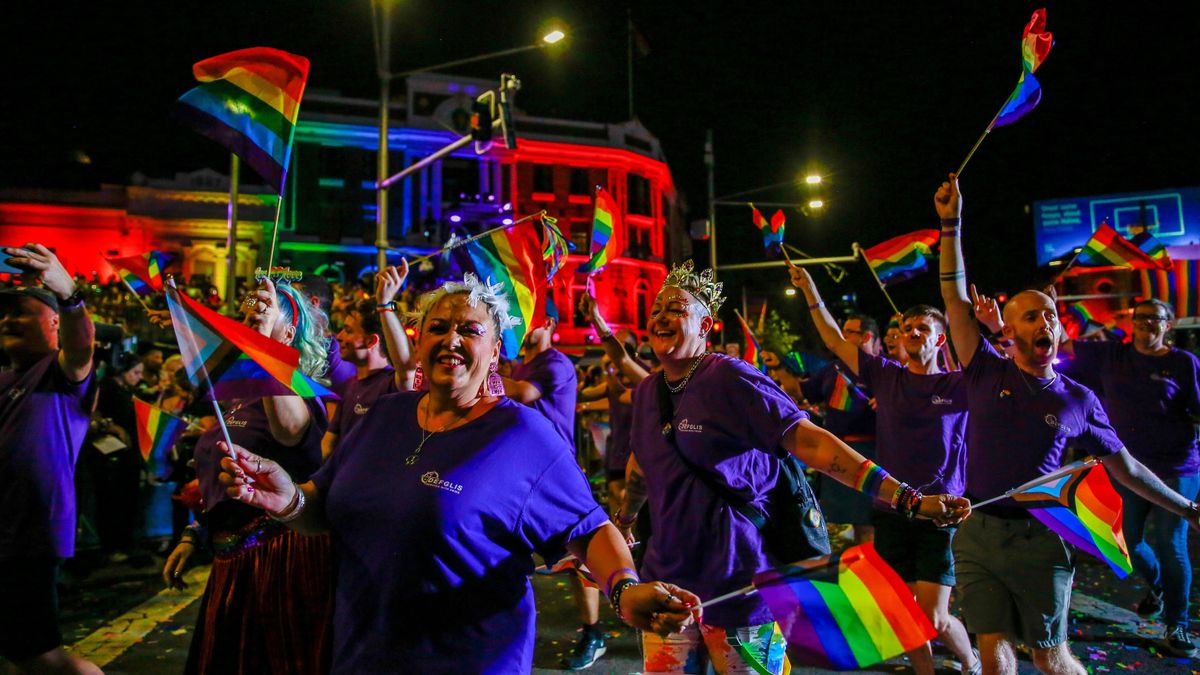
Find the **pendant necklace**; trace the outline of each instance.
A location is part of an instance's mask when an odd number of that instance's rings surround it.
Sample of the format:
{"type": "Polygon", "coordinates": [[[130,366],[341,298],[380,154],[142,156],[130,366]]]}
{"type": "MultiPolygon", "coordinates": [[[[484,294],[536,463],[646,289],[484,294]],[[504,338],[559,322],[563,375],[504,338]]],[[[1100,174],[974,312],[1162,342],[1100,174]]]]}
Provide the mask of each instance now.
{"type": "Polygon", "coordinates": [[[1022,369],[1019,366],[1017,369],[1021,380],[1032,396],[1035,396],[1039,393],[1046,390],[1056,381],[1058,373],[1055,372],[1049,381],[1035,390],[1032,385],[1029,384],[1028,379],[1030,376],[1026,375],[1022,369]]]}
{"type": "MultiPolygon", "coordinates": [[[[422,449],[426,442],[435,434],[443,431],[453,423],[458,421],[462,418],[455,418],[438,429],[430,431],[421,428],[422,438],[420,442],[409,456],[405,460],[406,465],[413,465],[418,461],[422,449]]],[[[425,425],[428,426],[430,413],[428,399],[425,414],[425,425]]]]}

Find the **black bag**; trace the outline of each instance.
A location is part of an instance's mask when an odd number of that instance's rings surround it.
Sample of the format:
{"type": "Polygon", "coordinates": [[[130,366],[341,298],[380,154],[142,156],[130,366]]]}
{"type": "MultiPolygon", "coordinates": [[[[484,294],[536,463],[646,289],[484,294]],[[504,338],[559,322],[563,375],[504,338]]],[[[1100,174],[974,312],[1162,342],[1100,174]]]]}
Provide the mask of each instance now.
{"type": "Polygon", "coordinates": [[[766,550],[780,562],[788,563],[831,554],[831,550],[824,519],[800,462],[789,453],[781,462],[780,471],[775,485],[768,492],[765,514],[687,459],[675,442],[674,407],[664,374],[659,380],[657,390],[661,430],[668,443],[688,469],[705,483],[711,490],[754,524],[761,532],[766,550]]]}

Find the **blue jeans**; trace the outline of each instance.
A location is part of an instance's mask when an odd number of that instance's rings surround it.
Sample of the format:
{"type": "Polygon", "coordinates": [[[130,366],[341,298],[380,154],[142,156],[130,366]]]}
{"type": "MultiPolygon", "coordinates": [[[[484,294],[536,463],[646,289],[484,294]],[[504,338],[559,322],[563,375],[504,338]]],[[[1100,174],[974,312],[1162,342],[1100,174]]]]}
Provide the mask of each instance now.
{"type": "MultiPolygon", "coordinates": [[[[1188,625],[1187,613],[1192,574],[1187,545],[1188,526],[1184,519],[1154,505],[1117,483],[1116,487],[1123,499],[1123,530],[1133,565],[1151,587],[1162,590],[1164,601],[1163,621],[1168,625],[1188,625]],[[1146,525],[1151,519],[1154,525],[1151,538],[1147,540],[1145,533],[1146,525]]],[[[1200,488],[1200,474],[1164,479],[1163,482],[1189,500],[1195,500],[1200,488]]]]}

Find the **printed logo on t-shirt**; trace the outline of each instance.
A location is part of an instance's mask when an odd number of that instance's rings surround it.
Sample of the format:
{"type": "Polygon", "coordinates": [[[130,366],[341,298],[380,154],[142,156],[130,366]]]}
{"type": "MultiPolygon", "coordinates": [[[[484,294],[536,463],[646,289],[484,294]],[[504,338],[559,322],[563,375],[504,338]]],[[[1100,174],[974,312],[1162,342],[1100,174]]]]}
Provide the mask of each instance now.
{"type": "Polygon", "coordinates": [[[935,394],[930,399],[931,404],[936,406],[943,405],[952,405],[954,400],[947,398],[943,398],[935,394]]]}
{"type": "Polygon", "coordinates": [[[690,424],[686,418],[679,423],[677,429],[682,432],[699,433],[703,431],[703,426],[701,425],[690,424]]]}
{"type": "Polygon", "coordinates": [[[1070,427],[1059,422],[1058,418],[1052,414],[1047,414],[1043,419],[1047,425],[1061,431],[1066,435],[1070,435],[1071,431],[1070,427]]]}
{"type": "Polygon", "coordinates": [[[454,483],[441,479],[437,471],[429,471],[421,476],[421,480],[422,484],[431,487],[442,489],[457,495],[462,493],[463,485],[454,483]]]}
{"type": "Polygon", "coordinates": [[[1170,371],[1163,371],[1160,373],[1151,373],[1148,378],[1153,381],[1160,382],[1171,382],[1171,375],[1170,371]]]}
{"type": "Polygon", "coordinates": [[[248,426],[248,420],[240,420],[233,417],[227,417],[225,422],[227,427],[231,427],[244,428],[248,426]]]}
{"type": "Polygon", "coordinates": [[[355,404],[354,413],[358,415],[364,415],[369,411],[370,407],[362,405],[361,402],[355,404]]]}

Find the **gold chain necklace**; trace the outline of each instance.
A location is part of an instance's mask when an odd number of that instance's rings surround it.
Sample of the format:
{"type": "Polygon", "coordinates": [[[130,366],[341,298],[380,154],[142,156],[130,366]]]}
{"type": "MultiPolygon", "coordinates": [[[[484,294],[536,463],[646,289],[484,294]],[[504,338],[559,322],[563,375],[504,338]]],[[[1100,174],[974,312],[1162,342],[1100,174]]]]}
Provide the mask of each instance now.
{"type": "Polygon", "coordinates": [[[687,385],[698,366],[705,358],[709,352],[704,352],[694,360],[686,375],[677,386],[672,386],[670,382],[666,380],[666,373],[664,369],[663,376],[667,387],[670,393],[681,393],[687,385]]]}
{"type": "MultiPolygon", "coordinates": [[[[452,424],[465,418],[455,418],[445,424],[439,429],[431,431],[427,431],[421,427],[422,439],[411,454],[405,460],[406,465],[414,465],[418,460],[423,447],[428,440],[434,435],[445,430],[452,424]]],[[[430,409],[430,405],[426,398],[425,426],[429,426],[430,409]]]]}

